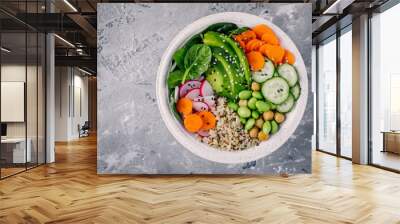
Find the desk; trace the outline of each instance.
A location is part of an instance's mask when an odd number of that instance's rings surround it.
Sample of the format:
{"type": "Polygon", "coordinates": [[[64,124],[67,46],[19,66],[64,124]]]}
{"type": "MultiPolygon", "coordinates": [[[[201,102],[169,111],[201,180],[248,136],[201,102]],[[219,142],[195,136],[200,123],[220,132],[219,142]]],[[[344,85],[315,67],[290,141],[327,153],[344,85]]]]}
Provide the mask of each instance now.
{"type": "Polygon", "coordinates": [[[5,158],[7,162],[12,163],[20,163],[31,162],[31,139],[27,138],[26,142],[28,143],[25,152],[25,138],[4,138],[6,139],[1,139],[2,150],[2,157],[5,158]],[[12,158],[11,156],[10,154],[12,154],[12,158]]]}
{"type": "Polygon", "coordinates": [[[381,152],[390,152],[398,154],[400,154],[400,131],[384,131],[380,133],[383,133],[383,151],[381,152]]]}

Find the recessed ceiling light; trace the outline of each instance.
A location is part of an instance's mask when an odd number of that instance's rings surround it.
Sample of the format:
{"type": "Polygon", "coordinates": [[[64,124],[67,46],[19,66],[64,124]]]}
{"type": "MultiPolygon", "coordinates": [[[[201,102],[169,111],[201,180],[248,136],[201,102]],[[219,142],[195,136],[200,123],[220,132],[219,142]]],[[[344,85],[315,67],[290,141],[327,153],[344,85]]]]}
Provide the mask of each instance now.
{"type": "Polygon", "coordinates": [[[73,44],[62,37],[56,34],[53,35],[62,41],[66,44],[72,47],[73,48],[75,48],[75,44],[74,46],[73,44]]]}
{"type": "Polygon", "coordinates": [[[344,9],[355,1],[356,0],[335,0],[327,9],[326,8],[322,14],[339,14],[343,13],[343,9],[344,9]]]}
{"type": "Polygon", "coordinates": [[[90,76],[92,76],[92,73],[89,72],[85,70],[78,67],[78,71],[79,70],[84,73],[90,76]]]}
{"type": "Polygon", "coordinates": [[[73,11],[78,12],[78,10],[67,0],[63,0],[65,4],[67,4],[73,11]]]}
{"type": "Polygon", "coordinates": [[[3,51],[7,53],[10,53],[12,51],[4,47],[1,47],[1,49],[0,47],[1,51],[3,51]]]}

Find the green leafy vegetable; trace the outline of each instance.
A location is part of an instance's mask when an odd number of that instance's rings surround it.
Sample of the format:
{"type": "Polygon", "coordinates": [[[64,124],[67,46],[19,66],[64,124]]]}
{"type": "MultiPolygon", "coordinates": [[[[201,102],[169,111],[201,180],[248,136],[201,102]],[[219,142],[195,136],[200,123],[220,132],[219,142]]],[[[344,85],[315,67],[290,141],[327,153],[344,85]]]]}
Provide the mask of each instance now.
{"type": "Polygon", "coordinates": [[[241,27],[230,31],[229,34],[230,37],[234,35],[238,35],[248,30],[250,28],[246,27],[241,27]]]}
{"type": "Polygon", "coordinates": [[[184,72],[181,70],[175,70],[169,73],[167,82],[168,86],[169,89],[173,89],[175,86],[179,85],[182,80],[184,72]]]}
{"type": "Polygon", "coordinates": [[[211,25],[202,32],[203,33],[207,33],[205,32],[212,31],[227,34],[228,34],[232,31],[236,29],[238,29],[238,27],[237,25],[233,23],[221,22],[222,23],[218,23],[211,25]]]}
{"type": "Polygon", "coordinates": [[[174,115],[177,119],[178,121],[182,121],[182,119],[178,112],[176,108],[175,98],[174,95],[174,91],[171,91],[170,94],[169,106],[174,115]]]}
{"type": "Polygon", "coordinates": [[[181,83],[183,83],[188,79],[195,79],[205,72],[206,72],[209,67],[211,61],[212,53],[210,47],[204,44],[196,44],[191,47],[190,48],[187,52],[184,59],[184,66],[185,70],[181,83]]]}
{"type": "Polygon", "coordinates": [[[194,44],[197,44],[202,43],[202,35],[200,34],[196,34],[198,35],[195,35],[187,41],[187,42],[184,46],[179,49],[174,53],[173,58],[177,65],[177,67],[183,70],[185,69],[184,64],[184,59],[187,52],[194,44]]]}

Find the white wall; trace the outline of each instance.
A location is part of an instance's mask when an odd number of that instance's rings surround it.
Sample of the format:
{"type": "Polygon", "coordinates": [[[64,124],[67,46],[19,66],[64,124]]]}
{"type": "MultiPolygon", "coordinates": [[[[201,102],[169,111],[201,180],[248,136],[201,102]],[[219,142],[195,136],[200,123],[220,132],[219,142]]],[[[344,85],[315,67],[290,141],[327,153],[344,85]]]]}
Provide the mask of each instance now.
{"type": "Polygon", "coordinates": [[[78,125],[83,125],[88,119],[88,77],[78,70],[71,67],[56,67],[55,98],[55,141],[67,141],[79,138],[78,125]]]}
{"type": "MultiPolygon", "coordinates": [[[[44,105],[45,94],[44,79],[43,81],[44,76],[41,65],[38,67],[30,65],[26,66],[23,64],[14,63],[12,64],[3,64],[1,67],[1,82],[24,82],[26,85],[26,107],[21,108],[27,116],[25,121],[19,122],[7,122],[7,138],[24,138],[26,136],[30,141],[32,154],[32,161],[35,162],[37,157],[40,163],[44,162],[45,139],[44,138],[45,132],[44,128],[45,124],[44,105]],[[36,153],[40,154],[38,157],[36,153]]],[[[6,110],[11,109],[2,107],[1,110],[6,110]]],[[[7,97],[6,95],[1,97],[7,97]]]]}

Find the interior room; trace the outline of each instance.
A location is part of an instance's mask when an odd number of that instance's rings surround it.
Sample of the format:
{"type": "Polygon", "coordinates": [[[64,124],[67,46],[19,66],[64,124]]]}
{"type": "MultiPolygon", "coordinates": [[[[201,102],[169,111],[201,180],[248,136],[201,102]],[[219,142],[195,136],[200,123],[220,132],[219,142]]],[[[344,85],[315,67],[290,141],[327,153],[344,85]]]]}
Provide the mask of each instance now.
{"type": "Polygon", "coordinates": [[[0,223],[324,223],[400,223],[400,107],[400,71],[397,54],[400,50],[400,30],[396,28],[400,18],[400,2],[396,0],[279,0],[230,2],[196,1],[148,1],[86,0],[1,0],[0,5],[0,115],[1,134],[0,155],[0,223]]]}

